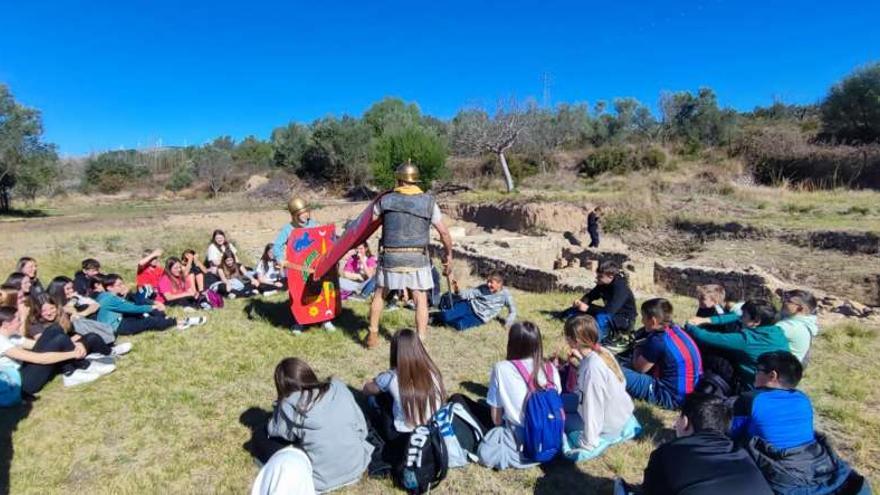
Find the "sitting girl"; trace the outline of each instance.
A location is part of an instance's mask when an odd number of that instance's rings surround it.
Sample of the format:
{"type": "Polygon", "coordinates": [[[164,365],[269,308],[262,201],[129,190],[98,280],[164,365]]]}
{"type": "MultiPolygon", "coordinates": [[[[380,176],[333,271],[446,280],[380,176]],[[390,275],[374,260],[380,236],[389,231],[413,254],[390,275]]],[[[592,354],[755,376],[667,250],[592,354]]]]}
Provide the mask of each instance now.
{"type": "Polygon", "coordinates": [[[205,291],[205,284],[204,280],[207,269],[203,263],[199,260],[195,251],[191,249],[187,249],[182,254],[181,261],[183,265],[183,273],[193,276],[194,280],[194,285],[198,293],[201,293],[205,291]]]}
{"type": "Polygon", "coordinates": [[[237,261],[237,249],[230,243],[223,230],[217,229],[212,234],[211,242],[207,248],[206,253],[206,265],[210,266],[219,267],[222,263],[222,257],[228,253],[237,261]]]}
{"type": "Polygon", "coordinates": [[[265,295],[272,295],[275,291],[286,289],[286,278],[284,273],[279,267],[275,258],[273,247],[272,243],[265,245],[263,253],[254,270],[254,275],[259,285],[258,289],[265,295]]]}
{"type": "Polygon", "coordinates": [[[174,257],[169,257],[166,261],[163,275],[159,278],[156,300],[168,307],[173,306],[177,306],[194,308],[198,307],[197,298],[198,294],[194,285],[195,277],[184,270],[184,266],[178,258],[174,257]]]}
{"type": "Polygon", "coordinates": [[[220,266],[217,271],[217,276],[221,284],[212,283],[210,287],[219,293],[233,299],[237,297],[249,297],[259,293],[256,287],[257,281],[246,274],[241,265],[231,251],[227,251],[222,257],[220,266]]]}
{"type": "Polygon", "coordinates": [[[343,300],[355,295],[365,298],[370,297],[375,290],[376,284],[375,276],[377,265],[377,258],[372,255],[367,243],[363,243],[345,257],[341,263],[342,267],[339,283],[343,300]]]}
{"type": "Polygon", "coordinates": [[[93,319],[97,314],[100,306],[94,299],[79,294],[75,291],[73,282],[69,277],[60,276],[53,279],[47,287],[47,293],[56,308],[61,308],[57,322],[69,331],[70,327],[83,338],[88,350],[102,354],[109,354],[114,357],[129,352],[132,346],[130,342],[109,347],[116,341],[115,333],[109,325],[93,319]],[[101,342],[95,342],[96,337],[101,342]]]}
{"type": "Polygon", "coordinates": [[[640,428],[633,414],[634,405],[626,390],[626,382],[621,368],[612,354],[599,345],[599,332],[598,325],[593,317],[585,315],[569,319],[564,326],[565,339],[571,350],[571,356],[579,361],[577,372],[577,393],[563,395],[566,417],[565,429],[574,452],[566,455],[581,460],[596,457],[610,445],[633,437],[640,428]]]}
{"type": "Polygon", "coordinates": [[[29,292],[30,294],[35,296],[44,293],[45,291],[40,281],[37,277],[37,263],[35,259],[30,257],[21,257],[16,266],[16,272],[24,274],[29,279],[31,288],[29,292]]]}
{"type": "Polygon", "coordinates": [[[338,379],[319,380],[308,364],[297,358],[285,358],[276,366],[274,376],[277,397],[272,418],[267,425],[268,436],[282,439],[284,444],[293,443],[307,454],[312,463],[314,487],[320,492],[325,492],[358,482],[370,462],[373,446],[367,442],[368,427],[362,411],[348,387],[338,379]]]}
{"type": "Polygon", "coordinates": [[[447,397],[441,373],[425,349],[417,333],[411,329],[401,329],[395,334],[391,343],[390,362],[390,369],[381,373],[363,386],[363,393],[370,396],[371,408],[370,412],[372,424],[385,442],[382,460],[393,466],[399,465],[404,456],[411,432],[417,427],[426,424],[445,402],[447,397]]]}

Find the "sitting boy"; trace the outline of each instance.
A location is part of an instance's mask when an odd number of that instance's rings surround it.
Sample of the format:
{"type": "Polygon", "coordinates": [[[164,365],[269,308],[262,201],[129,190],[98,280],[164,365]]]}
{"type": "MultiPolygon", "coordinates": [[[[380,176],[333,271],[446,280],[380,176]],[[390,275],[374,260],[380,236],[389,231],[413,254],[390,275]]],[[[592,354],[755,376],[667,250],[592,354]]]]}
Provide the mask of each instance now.
{"type": "MultiPolygon", "coordinates": [[[[738,318],[735,314],[711,317],[708,321],[713,324],[725,324],[740,319],[742,326],[741,330],[729,333],[721,333],[712,331],[690,324],[685,328],[700,348],[706,363],[706,369],[712,371],[726,380],[730,386],[734,395],[752,388],[755,378],[755,373],[758,357],[766,352],[779,351],[789,351],[789,344],[781,329],[775,325],[776,319],[776,310],[769,302],[762,300],[749,300],[741,308],[742,316],[738,318]]],[[[704,319],[694,318],[690,322],[703,323],[704,319]]]]}
{"type": "Polygon", "coordinates": [[[736,400],[733,407],[734,417],[730,435],[747,449],[776,493],[870,493],[867,482],[844,461],[838,458],[821,434],[815,434],[813,427],[813,409],[809,398],[796,388],[802,376],[803,368],[798,358],[789,352],[777,351],[762,354],[758,359],[753,390],[745,393],[736,400]]]}
{"type": "Polygon", "coordinates": [[[580,299],[573,302],[572,307],[563,312],[560,316],[565,319],[581,314],[588,314],[594,317],[599,325],[600,340],[604,342],[615,333],[629,332],[635,323],[636,313],[635,298],[618,264],[613,262],[602,262],[596,272],[596,286],[580,299]],[[604,306],[597,306],[592,303],[598,300],[602,300],[604,306]]]}
{"type": "Polygon", "coordinates": [[[784,291],[780,294],[782,298],[782,319],[776,324],[782,331],[788,341],[791,351],[805,367],[809,358],[809,354],[813,338],[819,334],[818,320],[815,311],[817,305],[816,299],[810,292],[802,290],[792,290],[784,291]]]}
{"type": "Polygon", "coordinates": [[[89,297],[94,295],[90,290],[90,286],[89,279],[99,275],[101,266],[99,262],[95,259],[90,258],[82,261],[81,266],[81,270],[76,272],[75,274],[73,283],[75,292],[80,295],[89,297]]]}
{"type": "Polygon", "coordinates": [[[460,292],[457,281],[453,281],[453,290],[460,299],[449,309],[441,311],[435,314],[435,321],[452,327],[458,330],[466,330],[484,324],[497,316],[505,306],[508,311],[504,327],[509,328],[516,320],[516,309],[514,301],[508,290],[504,286],[504,278],[499,272],[493,272],[486,278],[486,283],[477,287],[460,292]]]}
{"type": "Polygon", "coordinates": [[[97,295],[96,299],[100,306],[97,316],[97,320],[110,326],[117,335],[131,335],[150,330],[164,330],[176,325],[178,329],[185,329],[191,326],[204,324],[206,320],[205,316],[191,317],[179,322],[174,318],[167,317],[164,313],[165,307],[162,303],[156,302],[150,305],[141,305],[132,303],[126,300],[129,290],[122,277],[116,274],[110,274],[100,278],[105,291],[97,295]]]}
{"type": "Polygon", "coordinates": [[[623,493],[640,493],[646,495],[674,495],[679,494],[700,495],[740,494],[769,495],[773,493],[758,468],[745,450],[737,447],[732,440],[725,435],[729,422],[729,410],[723,399],[708,394],[692,393],[687,396],[682,407],[682,411],[674,426],[676,438],[654,450],[650,456],[644,475],[641,491],[624,490],[623,493]]]}
{"type": "Polygon", "coordinates": [[[647,301],[641,305],[642,320],[646,337],[636,344],[631,363],[625,363],[622,369],[626,379],[626,390],[634,399],[641,399],[668,409],[679,408],[686,394],[692,392],[702,372],[702,360],[698,347],[686,332],[672,322],[673,307],[666,299],[656,298],[647,301]]]}
{"type": "Polygon", "coordinates": [[[706,320],[700,320],[704,328],[714,331],[723,332],[730,332],[739,330],[741,326],[739,319],[741,304],[735,305],[726,304],[726,292],[723,286],[716,284],[705,284],[697,287],[698,308],[696,314],[696,318],[703,318],[706,320]],[[719,324],[712,324],[708,319],[716,316],[733,315],[737,316],[736,320],[729,323],[719,324]]]}

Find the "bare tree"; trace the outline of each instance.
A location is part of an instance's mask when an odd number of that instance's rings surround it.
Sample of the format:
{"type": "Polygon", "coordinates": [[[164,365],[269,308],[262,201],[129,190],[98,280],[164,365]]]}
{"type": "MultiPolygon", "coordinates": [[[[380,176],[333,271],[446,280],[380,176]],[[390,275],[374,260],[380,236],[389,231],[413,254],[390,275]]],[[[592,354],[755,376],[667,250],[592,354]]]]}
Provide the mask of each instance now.
{"type": "Polygon", "coordinates": [[[229,183],[232,176],[233,166],[233,161],[230,153],[226,150],[209,146],[201,150],[196,159],[196,168],[199,178],[207,182],[212,192],[212,197],[216,197],[229,183]]]}
{"type": "Polygon", "coordinates": [[[452,127],[452,140],[455,150],[464,154],[490,153],[497,155],[503,171],[508,192],[512,192],[515,188],[505,154],[528,128],[528,113],[519,108],[513,100],[506,105],[500,102],[495,114],[491,119],[483,109],[462,110],[453,120],[452,127]]]}

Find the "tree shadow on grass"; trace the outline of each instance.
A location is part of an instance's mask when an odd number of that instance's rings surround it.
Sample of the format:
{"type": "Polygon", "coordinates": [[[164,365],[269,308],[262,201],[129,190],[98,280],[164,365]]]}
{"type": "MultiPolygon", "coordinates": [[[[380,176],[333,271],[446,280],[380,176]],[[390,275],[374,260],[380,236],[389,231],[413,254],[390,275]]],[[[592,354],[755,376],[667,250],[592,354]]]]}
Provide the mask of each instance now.
{"type": "MultiPolygon", "coordinates": [[[[289,300],[272,301],[255,298],[250,300],[244,309],[248,319],[262,318],[274,327],[289,330],[296,322],[290,310],[289,300]]],[[[361,343],[359,332],[368,327],[368,321],[350,309],[343,307],[340,312],[333,321],[334,325],[355,342],[361,343]]],[[[389,338],[386,330],[385,337],[389,338]]]]}
{"type": "Polygon", "coordinates": [[[40,218],[50,216],[45,211],[37,209],[11,209],[7,211],[0,210],[0,217],[7,218],[20,218],[24,219],[31,218],[40,218]]]}
{"type": "Polygon", "coordinates": [[[17,429],[19,422],[28,416],[32,408],[32,401],[24,401],[21,405],[0,409],[0,495],[5,495],[10,493],[10,473],[12,460],[14,456],[14,449],[12,439],[13,432],[17,429]]]}
{"type": "Polygon", "coordinates": [[[600,494],[610,494],[613,490],[613,479],[594,476],[579,469],[575,463],[565,459],[557,459],[549,463],[541,464],[540,468],[544,474],[536,482],[533,494],[538,495],[553,495],[567,493],[600,494]]]}

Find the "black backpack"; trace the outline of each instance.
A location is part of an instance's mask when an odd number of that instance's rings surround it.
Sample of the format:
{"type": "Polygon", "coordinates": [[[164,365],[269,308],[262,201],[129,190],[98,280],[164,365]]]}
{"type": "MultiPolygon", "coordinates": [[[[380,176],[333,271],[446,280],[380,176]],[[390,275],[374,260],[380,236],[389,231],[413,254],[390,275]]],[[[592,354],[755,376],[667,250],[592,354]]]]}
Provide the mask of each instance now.
{"type": "Polygon", "coordinates": [[[409,494],[416,495],[426,493],[440,484],[446,477],[448,470],[448,455],[445,442],[436,423],[432,419],[427,426],[418,426],[410,435],[407,447],[402,460],[394,474],[395,482],[409,494]]]}

